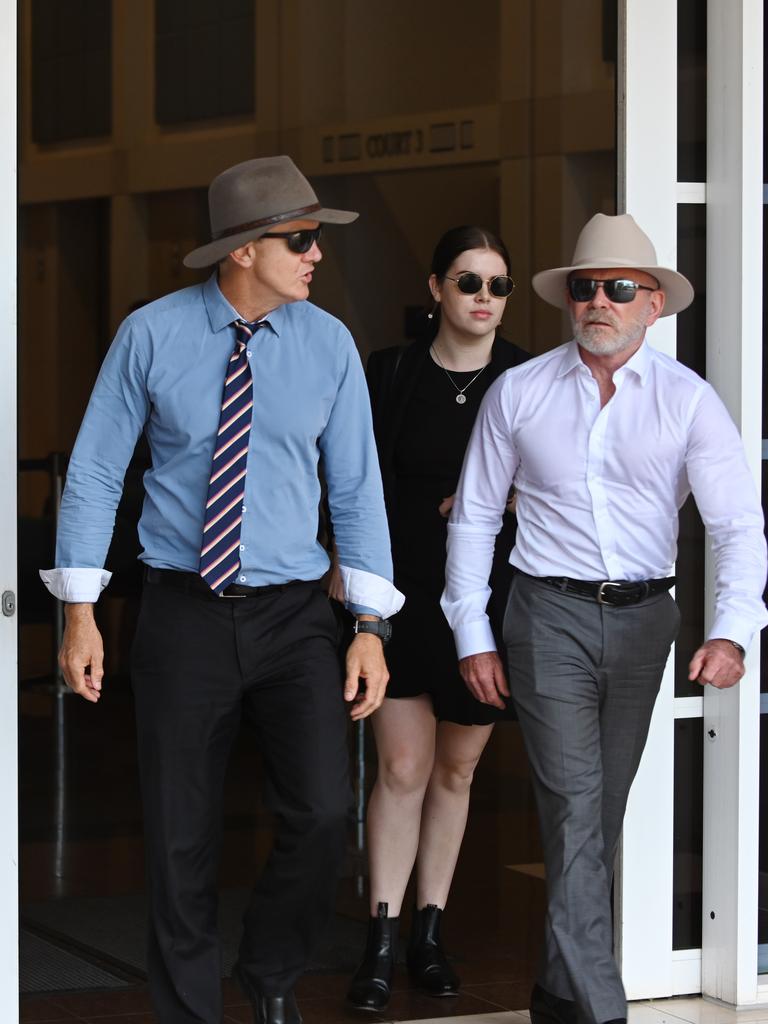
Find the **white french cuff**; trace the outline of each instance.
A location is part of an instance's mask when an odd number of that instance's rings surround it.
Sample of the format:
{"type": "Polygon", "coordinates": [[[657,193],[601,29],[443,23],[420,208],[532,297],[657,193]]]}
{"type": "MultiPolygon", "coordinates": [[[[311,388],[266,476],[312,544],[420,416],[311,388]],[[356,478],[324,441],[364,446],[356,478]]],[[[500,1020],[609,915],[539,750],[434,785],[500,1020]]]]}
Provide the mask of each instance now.
{"type": "Polygon", "coordinates": [[[457,653],[459,660],[472,655],[477,654],[496,651],[496,644],[487,614],[482,619],[478,619],[468,622],[455,625],[453,630],[457,653]]]}
{"type": "Polygon", "coordinates": [[[39,570],[39,575],[49,592],[58,599],[67,603],[95,603],[111,579],[112,573],[103,569],[93,568],[58,568],[49,570],[39,570]]]}
{"type": "Polygon", "coordinates": [[[339,568],[341,573],[346,605],[369,607],[377,610],[382,618],[388,618],[400,610],[404,603],[405,598],[390,581],[380,576],[363,570],[348,567],[341,564],[339,568]]]}

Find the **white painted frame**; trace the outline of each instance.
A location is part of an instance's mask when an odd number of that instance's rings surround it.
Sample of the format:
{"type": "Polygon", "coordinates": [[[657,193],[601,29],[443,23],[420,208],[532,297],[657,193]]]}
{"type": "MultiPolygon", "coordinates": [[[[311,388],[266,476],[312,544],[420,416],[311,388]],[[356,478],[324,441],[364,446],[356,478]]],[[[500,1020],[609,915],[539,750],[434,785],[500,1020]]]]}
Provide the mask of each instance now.
{"type": "MultiPolygon", "coordinates": [[[[747,675],[738,688],[723,693],[708,687],[703,697],[675,699],[672,658],[667,666],[642,764],[631,793],[617,872],[617,954],[630,1000],[697,992],[741,1008],[768,1001],[768,985],[761,986],[757,973],[758,801],[759,733],[759,639],[747,658],[747,675]],[[686,717],[700,718],[709,738],[704,751],[703,950],[672,950],[674,721],[686,717]]],[[[708,182],[676,182],[677,8],[675,0],[621,0],[618,90],[619,212],[631,212],[654,239],[661,263],[676,266],[677,204],[707,203],[707,373],[740,428],[758,488],[760,479],[762,362],[762,144],[763,0],[708,0],[708,182]]],[[[656,347],[675,355],[674,317],[655,326],[649,340],[656,347]]],[[[706,576],[706,605],[711,616],[714,589],[711,561],[706,576]]]]}
{"type": "MultiPolygon", "coordinates": [[[[672,858],[675,694],[674,689],[674,659],[670,657],[656,703],[646,748],[629,800],[618,861],[615,890],[616,951],[629,1000],[674,994],[679,988],[674,974],[691,972],[687,960],[677,969],[672,953],[673,867],[672,858]]],[[[630,212],[653,240],[661,264],[676,267],[677,243],[677,0],[621,0],[619,7],[619,35],[617,87],[618,212],[630,212]]],[[[649,343],[674,357],[676,350],[676,318],[662,318],[650,331],[649,343]]],[[[698,984],[688,988],[689,978],[681,991],[698,991],[698,984]]]]}
{"type": "MultiPolygon", "coordinates": [[[[762,406],[763,96],[763,0],[708,0],[707,133],[707,374],[739,426],[758,491],[760,487],[762,406]]],[[[707,687],[704,696],[704,726],[707,737],[704,754],[704,829],[702,993],[737,1007],[768,1001],[768,988],[759,985],[757,936],[759,821],[759,637],[748,652],[746,677],[732,690],[720,691],[707,687]]],[[[707,609],[711,609],[714,590],[712,559],[708,556],[706,583],[707,609]]]]}
{"type": "MultiPolygon", "coordinates": [[[[17,504],[16,329],[17,250],[16,245],[17,201],[17,115],[16,111],[17,39],[17,6],[15,0],[0,0],[0,141],[0,222],[4,226],[0,238],[0,439],[0,538],[0,593],[17,593],[17,504]]],[[[0,820],[0,921],[0,1021],[19,1020],[18,891],[18,830],[17,737],[18,703],[17,615],[0,614],[0,820]]]]}

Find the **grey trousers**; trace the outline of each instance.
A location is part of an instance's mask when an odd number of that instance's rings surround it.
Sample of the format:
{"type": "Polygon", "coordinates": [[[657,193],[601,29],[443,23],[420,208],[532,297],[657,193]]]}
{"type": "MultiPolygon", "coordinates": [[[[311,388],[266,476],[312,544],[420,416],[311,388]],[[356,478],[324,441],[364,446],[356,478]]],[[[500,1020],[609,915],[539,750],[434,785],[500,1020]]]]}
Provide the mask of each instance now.
{"type": "Polygon", "coordinates": [[[552,994],[576,1002],[581,1020],[595,1024],[627,1016],[626,997],[613,953],[611,890],[614,859],[630,787],[636,773],[647,736],[651,715],[670,647],[678,632],[680,615],[670,594],[656,595],[636,605],[616,608],[565,592],[517,573],[511,585],[504,625],[510,684],[532,771],[544,853],[548,902],[544,956],[539,978],[541,986],[552,994]]]}

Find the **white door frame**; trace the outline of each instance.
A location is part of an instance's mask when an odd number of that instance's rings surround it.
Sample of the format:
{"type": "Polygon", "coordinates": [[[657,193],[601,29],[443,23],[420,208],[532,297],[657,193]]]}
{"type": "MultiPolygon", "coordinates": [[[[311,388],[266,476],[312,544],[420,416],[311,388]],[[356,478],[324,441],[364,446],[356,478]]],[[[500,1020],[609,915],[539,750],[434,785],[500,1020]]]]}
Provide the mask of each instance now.
{"type": "MultiPolygon", "coordinates": [[[[667,666],[641,767],[630,796],[617,875],[617,953],[630,1000],[697,992],[739,1007],[768,1001],[768,989],[760,987],[757,971],[759,644],[756,640],[747,660],[747,675],[737,689],[721,693],[708,687],[704,697],[674,698],[673,658],[667,666]],[[701,718],[707,736],[704,748],[703,950],[672,950],[674,721],[684,717],[701,718]]],[[[708,182],[677,182],[677,5],[675,0],[621,0],[618,90],[619,211],[632,213],[654,240],[661,263],[676,266],[677,204],[695,202],[707,203],[707,373],[740,428],[758,489],[761,461],[763,116],[762,108],[763,44],[762,0],[708,0],[707,133],[708,182]]],[[[654,346],[675,355],[674,317],[656,324],[649,337],[654,346]]],[[[707,569],[705,597],[710,621],[714,590],[711,563],[707,569]]]]}
{"type": "MultiPolygon", "coordinates": [[[[618,127],[617,136],[618,212],[631,213],[654,242],[660,263],[675,267],[677,260],[677,0],[621,0],[619,7],[619,53],[617,81],[618,127]]],[[[672,956],[672,863],[674,744],[674,658],[670,656],[655,707],[646,749],[629,800],[617,867],[616,908],[617,954],[629,1000],[671,994],[675,991],[672,956]]],[[[656,322],[648,337],[654,347],[674,356],[676,351],[676,319],[672,316],[656,322]]]]}
{"type": "MultiPolygon", "coordinates": [[[[16,221],[17,216],[16,89],[17,63],[16,0],[0,0],[0,114],[0,222],[4,226],[0,236],[0,439],[0,538],[0,595],[15,595],[17,591],[17,507],[16,488],[17,466],[16,366],[17,282],[16,221]]],[[[0,821],[0,921],[0,1020],[17,1021],[19,1015],[18,980],[18,795],[17,772],[18,684],[17,615],[0,612],[0,821]]]]}
{"type": "MultiPolygon", "coordinates": [[[[763,121],[763,0],[708,0],[707,109],[707,374],[728,408],[744,439],[748,459],[759,492],[762,451],[763,121]]],[[[747,659],[747,674],[737,688],[723,692],[707,686],[704,696],[704,828],[702,992],[732,1005],[751,1005],[768,998],[768,989],[759,990],[757,951],[758,912],[760,659],[759,638],[752,646],[747,659]]],[[[706,582],[707,609],[711,611],[714,590],[712,560],[708,551],[706,582]]]]}

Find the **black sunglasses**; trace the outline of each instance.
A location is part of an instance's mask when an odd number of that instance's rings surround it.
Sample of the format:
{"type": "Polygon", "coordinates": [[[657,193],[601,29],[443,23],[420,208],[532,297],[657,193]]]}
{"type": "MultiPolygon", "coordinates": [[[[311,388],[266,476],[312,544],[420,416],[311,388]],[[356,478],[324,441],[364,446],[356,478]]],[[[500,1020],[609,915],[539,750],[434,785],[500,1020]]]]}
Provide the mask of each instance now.
{"type": "Polygon", "coordinates": [[[293,253],[302,254],[308,252],[315,243],[320,239],[322,232],[322,225],[312,229],[304,229],[288,232],[267,232],[261,235],[262,238],[284,238],[288,247],[293,253]]]}
{"type": "Polygon", "coordinates": [[[573,277],[568,280],[567,285],[572,300],[576,302],[588,302],[595,296],[598,286],[602,286],[605,296],[609,301],[619,304],[628,303],[634,300],[639,289],[653,291],[659,289],[639,284],[631,279],[615,279],[599,280],[587,278],[573,277]]]}
{"type": "Polygon", "coordinates": [[[490,294],[496,297],[508,297],[515,288],[515,283],[509,275],[498,275],[490,278],[485,283],[479,274],[472,272],[464,272],[454,278],[445,275],[446,279],[454,281],[461,292],[465,294],[477,294],[482,290],[483,284],[487,283],[490,294]]]}

